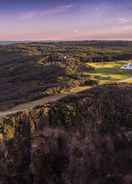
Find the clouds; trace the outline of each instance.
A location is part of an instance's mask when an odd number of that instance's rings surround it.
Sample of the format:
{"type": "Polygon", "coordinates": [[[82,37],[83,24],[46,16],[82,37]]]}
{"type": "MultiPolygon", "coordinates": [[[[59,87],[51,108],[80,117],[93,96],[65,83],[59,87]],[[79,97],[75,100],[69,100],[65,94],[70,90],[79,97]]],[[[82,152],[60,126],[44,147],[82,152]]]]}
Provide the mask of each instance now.
{"type": "Polygon", "coordinates": [[[72,4],[66,4],[64,5],[59,6],[52,8],[46,9],[42,9],[38,10],[40,9],[37,10],[37,9],[29,11],[20,12],[20,14],[18,11],[18,18],[22,19],[20,20],[25,20],[37,18],[43,18],[41,17],[51,16],[49,17],[57,15],[62,14],[70,10],[73,6],[72,4]]]}
{"type": "Polygon", "coordinates": [[[129,23],[129,19],[124,17],[122,17],[118,19],[120,25],[121,24],[125,24],[129,23]]]}
{"type": "Polygon", "coordinates": [[[35,40],[40,39],[44,40],[45,39],[51,39],[55,40],[60,39],[64,40],[77,39],[96,39],[100,38],[105,39],[124,37],[125,38],[131,38],[130,32],[132,32],[132,15],[131,11],[132,1],[124,0],[61,0],[22,0],[24,1],[16,0],[0,0],[0,35],[2,40],[2,38],[6,39],[6,34],[8,39],[13,39],[22,40],[28,39],[35,40]]]}
{"type": "Polygon", "coordinates": [[[74,32],[75,33],[79,33],[79,30],[78,29],[74,29],[73,33],[74,32]]]}

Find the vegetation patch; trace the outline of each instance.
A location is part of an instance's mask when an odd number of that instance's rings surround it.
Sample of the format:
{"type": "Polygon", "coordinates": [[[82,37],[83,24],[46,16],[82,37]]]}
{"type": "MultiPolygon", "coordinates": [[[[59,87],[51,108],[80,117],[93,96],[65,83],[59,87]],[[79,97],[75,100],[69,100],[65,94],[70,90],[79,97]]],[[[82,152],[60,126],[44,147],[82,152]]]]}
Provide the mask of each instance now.
{"type": "Polygon", "coordinates": [[[128,79],[132,77],[132,71],[128,71],[122,70],[121,69],[122,66],[129,63],[131,61],[123,61],[119,62],[120,61],[116,62],[110,62],[98,63],[100,62],[96,63],[89,63],[87,64],[95,68],[95,70],[88,73],[88,75],[90,75],[94,78],[98,80],[99,84],[103,84],[111,82],[119,82],[123,80],[128,79]]]}

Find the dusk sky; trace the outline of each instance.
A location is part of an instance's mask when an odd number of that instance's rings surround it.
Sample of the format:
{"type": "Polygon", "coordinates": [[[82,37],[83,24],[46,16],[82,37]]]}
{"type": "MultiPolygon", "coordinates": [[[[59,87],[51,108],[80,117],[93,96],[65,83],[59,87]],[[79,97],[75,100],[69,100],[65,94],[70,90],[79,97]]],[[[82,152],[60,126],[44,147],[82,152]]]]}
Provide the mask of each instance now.
{"type": "Polygon", "coordinates": [[[90,40],[95,39],[115,39],[132,40],[132,0],[0,0],[0,40],[90,40]]]}

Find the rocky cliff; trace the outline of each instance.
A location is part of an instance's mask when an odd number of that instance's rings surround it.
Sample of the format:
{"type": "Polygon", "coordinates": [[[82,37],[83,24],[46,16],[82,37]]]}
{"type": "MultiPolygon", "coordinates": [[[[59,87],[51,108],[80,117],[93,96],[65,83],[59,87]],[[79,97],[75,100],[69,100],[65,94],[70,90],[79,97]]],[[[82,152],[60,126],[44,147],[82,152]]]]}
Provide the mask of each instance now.
{"type": "Polygon", "coordinates": [[[67,97],[55,103],[45,105],[36,107],[30,112],[20,112],[16,114],[1,118],[0,136],[1,140],[0,149],[0,184],[83,184],[132,184],[132,86],[126,85],[107,85],[94,88],[75,95],[67,97]]]}

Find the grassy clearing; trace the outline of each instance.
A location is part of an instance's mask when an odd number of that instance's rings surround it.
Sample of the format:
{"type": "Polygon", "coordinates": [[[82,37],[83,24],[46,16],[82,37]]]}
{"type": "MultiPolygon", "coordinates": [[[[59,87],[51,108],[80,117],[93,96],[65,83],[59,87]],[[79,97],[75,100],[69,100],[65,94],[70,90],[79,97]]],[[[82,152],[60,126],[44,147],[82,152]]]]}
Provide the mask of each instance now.
{"type": "Polygon", "coordinates": [[[128,83],[131,84],[132,84],[132,79],[128,80],[128,83]]]}
{"type": "MultiPolygon", "coordinates": [[[[91,76],[91,78],[98,80],[99,84],[103,84],[107,83],[116,82],[127,79],[132,77],[132,71],[124,71],[119,68],[124,65],[129,63],[129,61],[121,61],[119,62],[110,62],[104,63],[106,62],[102,63],[88,63],[88,65],[92,66],[96,69],[95,70],[90,72],[91,73],[87,74],[91,76]]],[[[130,83],[132,83],[132,79],[131,78],[130,83]]],[[[87,75],[86,73],[85,75],[87,75]]]]}
{"type": "MultiPolygon", "coordinates": [[[[81,86],[83,87],[79,86],[81,87],[76,87],[69,90],[70,93],[77,93],[85,90],[91,88],[88,86],[81,86]]],[[[65,93],[66,94],[68,94],[67,90],[65,93]]]]}

